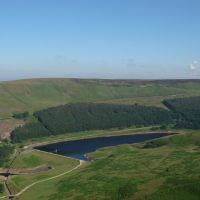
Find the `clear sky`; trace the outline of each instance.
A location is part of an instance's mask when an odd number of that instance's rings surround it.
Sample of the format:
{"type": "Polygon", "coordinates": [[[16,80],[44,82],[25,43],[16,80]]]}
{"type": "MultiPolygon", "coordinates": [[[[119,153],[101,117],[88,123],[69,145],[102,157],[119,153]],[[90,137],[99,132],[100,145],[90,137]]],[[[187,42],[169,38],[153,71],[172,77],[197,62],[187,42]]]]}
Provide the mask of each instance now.
{"type": "Polygon", "coordinates": [[[70,77],[93,78],[200,78],[200,72],[200,1],[198,0],[0,0],[0,80],[4,80],[39,77],[70,77]]]}

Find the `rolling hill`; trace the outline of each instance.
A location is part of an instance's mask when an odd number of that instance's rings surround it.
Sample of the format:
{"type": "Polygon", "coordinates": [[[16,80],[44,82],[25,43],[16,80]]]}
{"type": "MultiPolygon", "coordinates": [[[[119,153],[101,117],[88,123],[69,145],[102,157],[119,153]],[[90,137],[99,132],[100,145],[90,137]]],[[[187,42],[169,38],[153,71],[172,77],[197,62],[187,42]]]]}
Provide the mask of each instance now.
{"type": "Polygon", "coordinates": [[[191,96],[200,95],[200,80],[128,80],[104,80],[82,79],[32,79],[28,80],[23,80],[3,82],[0,83],[0,119],[9,118],[13,112],[20,111],[27,111],[31,112],[50,107],[68,103],[81,102],[104,102],[115,103],[132,104],[136,103],[150,105],[162,106],[161,102],[164,98],[169,97],[171,98],[176,97],[191,96]]]}

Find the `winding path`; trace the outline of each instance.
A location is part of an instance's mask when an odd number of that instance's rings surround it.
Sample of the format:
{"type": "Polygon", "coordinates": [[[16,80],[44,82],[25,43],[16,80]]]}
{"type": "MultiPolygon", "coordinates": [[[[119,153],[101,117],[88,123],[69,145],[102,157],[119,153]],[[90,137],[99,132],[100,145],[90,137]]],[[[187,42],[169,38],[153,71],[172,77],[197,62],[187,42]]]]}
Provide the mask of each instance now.
{"type": "MultiPolygon", "coordinates": [[[[70,170],[55,176],[41,180],[35,182],[29,185],[16,194],[9,196],[12,197],[18,197],[24,193],[26,191],[35,185],[41,183],[51,180],[58,178],[70,173],[79,168],[87,161],[79,160],[80,163],[78,163],[80,164],[70,170]]],[[[6,196],[2,197],[0,197],[0,199],[6,198],[6,196]]]]}

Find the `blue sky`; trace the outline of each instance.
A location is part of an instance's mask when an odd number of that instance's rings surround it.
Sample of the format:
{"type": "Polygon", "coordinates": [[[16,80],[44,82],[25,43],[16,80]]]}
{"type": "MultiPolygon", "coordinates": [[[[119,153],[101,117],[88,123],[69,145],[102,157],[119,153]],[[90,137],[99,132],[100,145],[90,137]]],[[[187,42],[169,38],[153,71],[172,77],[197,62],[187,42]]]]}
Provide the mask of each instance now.
{"type": "Polygon", "coordinates": [[[199,78],[200,56],[200,28],[199,24],[200,14],[200,0],[27,0],[0,0],[0,80],[5,80],[40,77],[69,77],[94,78],[199,78]]]}

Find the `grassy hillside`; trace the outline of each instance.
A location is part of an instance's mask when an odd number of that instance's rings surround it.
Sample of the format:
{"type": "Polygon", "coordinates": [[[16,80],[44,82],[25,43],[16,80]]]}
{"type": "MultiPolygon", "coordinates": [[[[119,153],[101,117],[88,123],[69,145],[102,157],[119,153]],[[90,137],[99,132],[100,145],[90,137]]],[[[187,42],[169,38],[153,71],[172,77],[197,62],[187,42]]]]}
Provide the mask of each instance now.
{"type": "Polygon", "coordinates": [[[131,103],[154,104],[158,106],[163,99],[162,97],[185,96],[200,95],[200,81],[196,80],[188,80],[154,81],[114,80],[91,80],[69,79],[35,79],[31,80],[23,80],[0,83],[0,118],[11,117],[12,112],[21,111],[34,111],[53,106],[74,102],[85,102],[89,101],[96,102],[102,102],[106,101],[119,103],[120,102],[131,104],[131,103]],[[145,96],[145,100],[141,98],[145,96]]]}
{"type": "MultiPolygon", "coordinates": [[[[122,145],[115,147],[104,148],[88,155],[95,160],[84,167],[77,170],[72,173],[54,180],[36,185],[26,192],[21,195],[18,199],[23,200],[27,199],[34,200],[38,199],[49,200],[85,200],[93,199],[100,200],[164,200],[168,199],[173,200],[198,200],[200,193],[200,159],[199,155],[200,149],[200,136],[198,131],[159,139],[148,141],[142,144],[122,145]]],[[[14,177],[11,181],[14,188],[21,188],[26,183],[25,179],[18,180],[14,177]]],[[[24,155],[25,158],[21,157],[18,161],[19,166],[25,162],[31,159],[33,153],[24,155]]]]}

